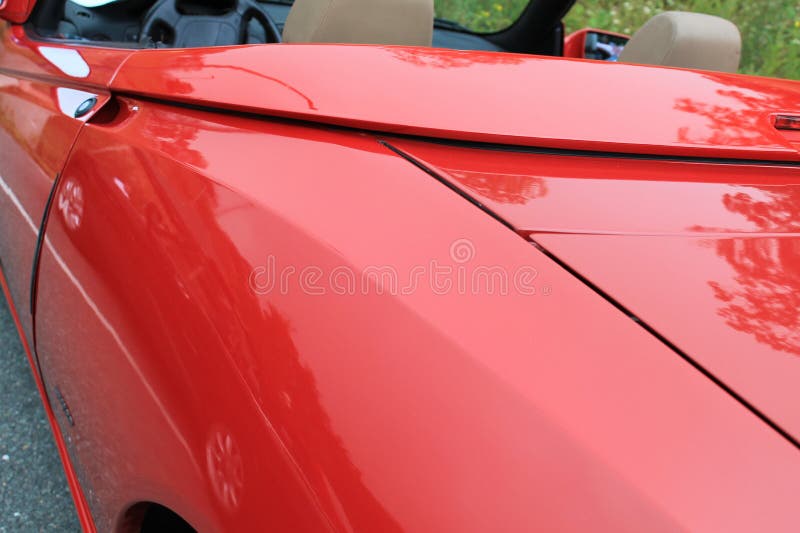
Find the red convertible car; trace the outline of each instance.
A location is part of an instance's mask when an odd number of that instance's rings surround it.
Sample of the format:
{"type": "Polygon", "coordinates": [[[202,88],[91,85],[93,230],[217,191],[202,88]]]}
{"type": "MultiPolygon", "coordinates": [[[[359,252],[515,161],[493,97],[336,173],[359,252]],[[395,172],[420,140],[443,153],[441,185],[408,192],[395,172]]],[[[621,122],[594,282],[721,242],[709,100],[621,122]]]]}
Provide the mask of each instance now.
{"type": "Polygon", "coordinates": [[[800,519],[800,82],[737,75],[741,39],[734,24],[708,15],[664,12],[628,38],[591,29],[565,38],[562,21],[573,0],[532,0],[513,27],[485,36],[434,17],[433,0],[55,0],[5,0],[0,6],[0,249],[3,286],[42,395],[80,518],[85,531],[674,531],[794,531],[800,519]]]}

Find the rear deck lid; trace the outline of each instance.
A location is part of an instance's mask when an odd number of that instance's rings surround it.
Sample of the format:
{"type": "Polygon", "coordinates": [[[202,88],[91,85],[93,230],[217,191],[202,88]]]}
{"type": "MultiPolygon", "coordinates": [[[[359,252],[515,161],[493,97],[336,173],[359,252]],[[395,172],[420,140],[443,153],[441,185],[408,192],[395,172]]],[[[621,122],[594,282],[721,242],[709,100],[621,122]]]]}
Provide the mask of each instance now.
{"type": "Polygon", "coordinates": [[[774,128],[774,113],[800,114],[800,83],[796,82],[726,74],[490,52],[379,46],[278,44],[206,49],[135,51],[121,68],[111,86],[114,91],[222,109],[230,109],[263,115],[295,118],[380,131],[451,139],[578,150],[750,159],[799,160],[798,145],[774,128]]]}

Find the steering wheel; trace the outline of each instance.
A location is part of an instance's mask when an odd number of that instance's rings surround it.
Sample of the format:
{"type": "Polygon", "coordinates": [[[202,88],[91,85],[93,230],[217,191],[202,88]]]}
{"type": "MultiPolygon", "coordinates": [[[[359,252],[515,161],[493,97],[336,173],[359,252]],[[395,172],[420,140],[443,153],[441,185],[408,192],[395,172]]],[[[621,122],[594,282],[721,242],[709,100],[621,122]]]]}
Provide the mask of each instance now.
{"type": "Polygon", "coordinates": [[[183,48],[245,44],[276,43],[281,41],[281,35],[273,20],[261,8],[255,0],[233,0],[233,6],[228,10],[214,10],[190,4],[184,0],[158,0],[145,15],[140,32],[140,44],[146,47],[162,47],[183,48]]]}

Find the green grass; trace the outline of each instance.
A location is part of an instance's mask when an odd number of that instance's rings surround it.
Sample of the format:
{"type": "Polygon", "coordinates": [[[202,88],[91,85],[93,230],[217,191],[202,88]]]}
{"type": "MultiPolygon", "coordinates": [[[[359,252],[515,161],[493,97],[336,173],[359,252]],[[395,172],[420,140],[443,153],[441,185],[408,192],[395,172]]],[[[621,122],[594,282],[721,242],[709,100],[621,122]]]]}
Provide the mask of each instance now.
{"type": "MultiPolygon", "coordinates": [[[[751,74],[800,80],[800,0],[579,0],[564,21],[568,32],[588,26],[629,34],[633,33],[651,17],[662,10],[679,10],[714,14],[731,20],[739,26],[743,39],[743,53],[741,72],[751,74]]],[[[513,23],[527,4],[529,0],[435,0],[437,16],[456,21],[472,29],[485,32],[496,31],[513,23]]]]}

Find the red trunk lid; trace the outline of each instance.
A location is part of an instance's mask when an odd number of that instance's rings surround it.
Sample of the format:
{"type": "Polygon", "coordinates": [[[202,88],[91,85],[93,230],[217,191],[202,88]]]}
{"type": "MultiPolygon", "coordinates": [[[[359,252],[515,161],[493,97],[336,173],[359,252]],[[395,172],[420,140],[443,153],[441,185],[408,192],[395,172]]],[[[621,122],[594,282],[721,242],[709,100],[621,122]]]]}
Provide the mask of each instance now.
{"type": "Polygon", "coordinates": [[[257,114],[296,118],[380,131],[464,140],[569,149],[750,159],[799,160],[797,146],[774,128],[773,113],[800,114],[800,82],[673,69],[487,52],[468,52],[438,49],[343,45],[264,45],[208,49],[137,51],[125,62],[112,83],[112,90],[216,108],[233,109],[257,114]]]}

